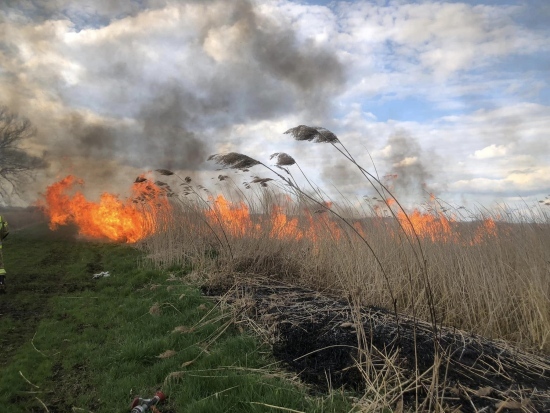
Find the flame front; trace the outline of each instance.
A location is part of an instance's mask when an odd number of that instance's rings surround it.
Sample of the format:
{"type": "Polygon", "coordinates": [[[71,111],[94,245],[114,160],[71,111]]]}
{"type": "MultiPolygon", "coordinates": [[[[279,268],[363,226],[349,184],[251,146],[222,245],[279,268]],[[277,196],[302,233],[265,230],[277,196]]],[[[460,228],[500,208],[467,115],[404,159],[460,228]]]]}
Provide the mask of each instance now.
{"type": "MultiPolygon", "coordinates": [[[[235,203],[228,200],[219,194],[216,199],[210,197],[210,203],[212,207],[204,212],[209,223],[212,228],[221,226],[227,234],[237,238],[266,236],[270,238],[284,240],[308,240],[317,245],[324,240],[341,241],[346,228],[332,218],[326,209],[317,209],[313,213],[306,208],[299,216],[288,217],[284,212],[284,208],[277,205],[271,206],[271,213],[258,216],[252,219],[247,205],[243,201],[235,203]]],[[[489,241],[498,236],[496,223],[490,218],[478,222],[464,223],[442,213],[424,213],[416,209],[407,214],[400,210],[396,215],[402,228],[409,236],[415,236],[424,241],[443,244],[450,243],[465,245],[478,245],[489,241]]],[[[368,234],[359,221],[355,221],[351,225],[363,238],[367,238],[368,234]]],[[[384,226],[389,222],[379,217],[372,222],[376,227],[384,226]]],[[[385,230],[390,235],[397,236],[393,227],[387,226],[385,230]]],[[[395,200],[391,198],[387,200],[390,205],[395,205],[395,200]]],[[[325,203],[326,207],[331,208],[331,203],[325,203]]]]}
{"type": "MultiPolygon", "coordinates": [[[[267,236],[272,239],[287,240],[296,240],[307,239],[317,244],[323,239],[328,237],[334,240],[339,240],[342,235],[342,230],[337,223],[328,217],[325,210],[317,210],[314,215],[308,210],[304,210],[301,216],[290,217],[285,214],[282,206],[272,204],[270,213],[251,216],[248,206],[243,202],[231,202],[222,195],[218,195],[216,198],[210,197],[208,202],[213,206],[204,213],[211,228],[221,227],[226,234],[238,238],[267,236]]],[[[332,203],[326,203],[329,209],[332,203]]],[[[287,199],[287,205],[292,201],[287,199]]]]}
{"type": "MultiPolygon", "coordinates": [[[[73,223],[77,225],[81,234],[95,238],[105,238],[120,242],[136,242],[153,233],[159,222],[159,211],[172,211],[168,201],[166,187],[159,186],[144,178],[137,179],[132,188],[132,198],[123,201],[113,194],[103,193],[98,202],[92,202],[86,199],[81,191],[69,196],[75,185],[84,185],[82,180],[70,175],[48,187],[45,196],[45,203],[41,206],[50,219],[50,228],[54,231],[58,226],[73,223]]],[[[300,214],[290,217],[286,215],[282,206],[272,205],[270,213],[251,216],[248,205],[243,202],[231,202],[221,195],[208,199],[209,208],[202,211],[210,229],[222,228],[226,236],[239,238],[267,236],[274,239],[287,240],[310,240],[316,247],[324,240],[340,241],[345,234],[345,226],[332,218],[325,208],[318,209],[313,212],[306,208],[300,214]]],[[[490,218],[474,223],[465,224],[441,213],[422,213],[417,209],[406,215],[403,211],[396,212],[397,217],[404,231],[410,236],[417,235],[419,239],[436,243],[456,243],[464,245],[478,245],[489,241],[498,236],[496,223],[490,218]],[[460,231],[466,224],[471,231],[460,231]]],[[[353,221],[352,226],[364,239],[369,235],[360,222],[353,221]]],[[[387,221],[381,217],[374,217],[374,226],[385,226],[387,221]]],[[[394,230],[389,225],[384,231],[395,236],[394,230]]],[[[386,203],[393,206],[396,200],[389,198],[386,203]]],[[[329,209],[333,206],[328,201],[324,206],[329,209]]],[[[197,228],[189,228],[190,231],[201,231],[197,228]]]]}
{"type": "Polygon", "coordinates": [[[298,219],[296,218],[288,219],[286,214],[284,214],[282,208],[278,206],[274,206],[272,210],[271,217],[271,224],[270,237],[280,239],[294,239],[298,240],[302,238],[303,234],[299,227],[298,219]]]}
{"type": "Polygon", "coordinates": [[[251,233],[249,232],[253,226],[250,216],[248,206],[243,202],[237,203],[239,204],[232,203],[226,199],[221,194],[216,199],[210,198],[210,202],[213,204],[212,209],[205,211],[206,217],[213,225],[220,224],[232,235],[241,237],[251,233]]]}
{"type": "Polygon", "coordinates": [[[413,235],[413,230],[421,238],[430,240],[433,242],[445,242],[457,241],[457,233],[453,231],[452,224],[454,220],[447,217],[441,213],[436,215],[429,214],[425,214],[415,209],[413,212],[407,215],[401,211],[398,214],[398,218],[402,226],[409,235],[413,235]]]}
{"type": "Polygon", "coordinates": [[[471,224],[460,223],[454,219],[446,216],[442,213],[427,214],[415,209],[413,212],[406,215],[401,210],[397,215],[403,229],[411,236],[415,234],[421,239],[442,243],[459,243],[465,245],[478,245],[491,240],[498,236],[496,223],[493,219],[489,218],[471,224]],[[469,225],[474,229],[473,236],[470,231],[463,234],[458,230],[461,225],[469,225]]]}
{"type": "Polygon", "coordinates": [[[133,183],[132,189],[133,199],[122,201],[115,195],[103,192],[98,202],[92,202],[86,199],[80,191],[71,196],[67,193],[76,185],[83,185],[84,181],[71,175],[49,186],[46,191],[45,200],[40,205],[50,221],[50,229],[55,230],[58,226],[73,223],[77,225],[80,234],[94,238],[106,238],[114,241],[132,243],[144,238],[153,231],[159,210],[163,208],[170,208],[163,189],[147,181],[133,183]]]}

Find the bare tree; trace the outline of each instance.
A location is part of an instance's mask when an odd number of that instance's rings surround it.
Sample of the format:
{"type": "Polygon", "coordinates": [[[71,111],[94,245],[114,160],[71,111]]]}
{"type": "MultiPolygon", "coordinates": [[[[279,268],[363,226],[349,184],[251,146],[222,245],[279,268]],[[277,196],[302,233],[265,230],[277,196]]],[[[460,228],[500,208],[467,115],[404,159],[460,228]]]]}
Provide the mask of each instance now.
{"type": "Polygon", "coordinates": [[[44,166],[45,162],[40,158],[28,154],[22,147],[22,143],[27,139],[35,135],[36,130],[29,120],[11,111],[5,106],[0,106],[0,196],[6,197],[13,193],[18,193],[18,187],[23,180],[31,176],[32,171],[44,166]]]}

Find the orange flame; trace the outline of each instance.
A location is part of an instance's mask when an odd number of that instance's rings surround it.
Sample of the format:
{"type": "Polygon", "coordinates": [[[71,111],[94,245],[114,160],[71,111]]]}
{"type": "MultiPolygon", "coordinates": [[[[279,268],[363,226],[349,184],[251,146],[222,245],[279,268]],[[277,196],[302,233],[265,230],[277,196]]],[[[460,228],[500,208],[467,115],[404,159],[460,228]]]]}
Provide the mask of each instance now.
{"type": "Polygon", "coordinates": [[[462,234],[458,231],[458,222],[452,218],[449,218],[442,213],[432,214],[426,214],[414,209],[414,212],[408,214],[408,220],[403,211],[398,212],[398,218],[402,226],[408,234],[412,236],[414,231],[420,239],[429,240],[433,242],[447,243],[451,242],[466,245],[478,245],[497,237],[497,226],[494,220],[490,218],[486,218],[478,224],[471,223],[478,226],[474,229],[473,237],[469,232],[462,234]]]}
{"type": "Polygon", "coordinates": [[[448,218],[442,214],[435,215],[422,213],[415,209],[413,212],[408,214],[408,219],[403,211],[399,211],[398,218],[402,226],[409,235],[413,235],[413,230],[422,239],[427,239],[433,242],[447,242],[456,241],[456,234],[451,226],[454,220],[448,218]]]}
{"type": "MultiPolygon", "coordinates": [[[[328,236],[337,240],[341,238],[342,232],[338,224],[329,218],[323,209],[316,210],[314,215],[306,210],[305,217],[288,217],[284,212],[282,207],[277,205],[273,206],[270,214],[266,216],[258,216],[253,220],[247,205],[242,201],[236,203],[229,201],[222,195],[218,195],[215,199],[210,197],[211,208],[204,212],[209,224],[214,228],[221,226],[226,234],[236,237],[256,237],[261,236],[262,230],[267,230],[264,234],[273,239],[292,240],[308,239],[317,244],[324,237],[328,236]]],[[[325,205],[330,208],[332,204],[326,201],[325,205]]],[[[287,199],[287,203],[291,202],[287,199]]]]}
{"type": "MultiPolygon", "coordinates": [[[[273,206],[270,215],[252,219],[247,205],[243,202],[233,203],[220,195],[215,199],[210,199],[214,206],[205,213],[209,222],[213,226],[222,225],[225,231],[230,235],[238,237],[261,237],[261,230],[265,229],[264,235],[274,239],[289,240],[310,240],[316,247],[324,240],[330,239],[337,242],[342,239],[345,231],[324,209],[320,208],[313,213],[306,211],[299,217],[289,217],[284,212],[284,208],[277,205],[273,206]]],[[[411,236],[415,234],[422,240],[440,243],[456,243],[464,245],[477,245],[488,241],[497,236],[497,227],[495,222],[489,218],[482,221],[478,224],[472,223],[470,227],[473,231],[460,232],[460,223],[454,219],[440,212],[434,213],[422,213],[418,209],[406,215],[402,210],[397,213],[397,217],[407,234],[411,236]]],[[[368,234],[359,222],[353,222],[353,227],[364,239],[368,234]]],[[[394,199],[389,197],[388,202],[395,203],[394,199]]],[[[328,202],[324,204],[329,208],[333,205],[328,202]]]]}
{"type": "Polygon", "coordinates": [[[70,175],[46,188],[45,201],[38,203],[50,220],[50,229],[55,230],[58,226],[73,223],[77,225],[80,234],[94,238],[106,238],[114,241],[132,243],[137,241],[152,233],[160,207],[170,208],[165,195],[165,190],[146,180],[134,183],[132,189],[134,200],[130,199],[122,201],[115,195],[107,193],[101,195],[99,202],[88,201],[80,191],[71,196],[67,194],[75,185],[83,185],[84,181],[70,175]]]}
{"type": "Polygon", "coordinates": [[[285,214],[283,213],[282,208],[278,206],[274,206],[272,211],[271,218],[271,226],[270,237],[280,239],[294,239],[298,240],[302,238],[303,234],[299,227],[297,218],[293,218],[289,220],[285,214]]]}
{"type": "Polygon", "coordinates": [[[477,228],[472,241],[469,243],[472,245],[477,245],[489,240],[497,236],[497,229],[496,224],[494,220],[490,218],[486,218],[478,228],[477,228]]]}
{"type": "Polygon", "coordinates": [[[205,213],[209,221],[213,224],[218,223],[222,224],[225,229],[233,236],[243,236],[250,232],[253,227],[252,221],[250,217],[248,206],[243,202],[236,204],[232,203],[226,199],[222,195],[218,195],[217,199],[209,198],[213,205],[212,209],[205,211],[205,213]]]}
{"type": "MultiPolygon", "coordinates": [[[[103,193],[98,202],[88,201],[80,191],[70,195],[75,185],[83,185],[84,181],[70,175],[48,187],[41,206],[50,221],[50,229],[55,230],[58,226],[73,223],[78,226],[80,234],[95,238],[107,238],[114,241],[133,243],[153,233],[159,221],[159,212],[172,210],[167,198],[167,188],[156,185],[142,176],[132,185],[132,197],[123,201],[113,194],[103,193]]],[[[223,228],[226,234],[233,237],[254,237],[267,236],[274,239],[287,240],[310,240],[316,249],[323,240],[339,241],[344,237],[345,231],[340,225],[323,207],[313,212],[307,210],[302,215],[290,217],[286,215],[282,206],[273,206],[269,215],[251,215],[248,205],[243,202],[231,202],[222,195],[208,198],[211,207],[203,212],[207,221],[212,228],[223,228]]],[[[474,230],[466,236],[457,230],[460,223],[440,212],[428,214],[415,210],[407,215],[402,211],[397,212],[397,217],[404,230],[411,236],[415,234],[422,240],[441,243],[459,243],[463,245],[476,245],[484,243],[497,236],[497,224],[489,218],[469,227],[474,230]]],[[[367,237],[366,231],[359,222],[353,222],[353,227],[363,238],[367,237]]],[[[385,225],[385,219],[377,214],[380,221],[373,221],[377,225],[385,225]]],[[[395,199],[389,198],[385,201],[391,205],[395,204],[395,199]]],[[[332,208],[332,202],[324,202],[325,208],[332,208]]],[[[292,200],[286,199],[287,205],[292,200]]]]}

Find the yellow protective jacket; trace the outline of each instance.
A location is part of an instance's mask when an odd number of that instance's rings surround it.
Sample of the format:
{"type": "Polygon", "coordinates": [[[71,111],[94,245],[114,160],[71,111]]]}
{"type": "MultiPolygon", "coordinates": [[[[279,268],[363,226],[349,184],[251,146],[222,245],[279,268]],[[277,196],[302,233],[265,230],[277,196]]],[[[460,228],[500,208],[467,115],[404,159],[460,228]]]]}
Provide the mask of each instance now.
{"type": "Polygon", "coordinates": [[[2,240],[7,237],[7,236],[9,233],[8,228],[8,224],[2,216],[0,216],[0,240],[2,240]]]}

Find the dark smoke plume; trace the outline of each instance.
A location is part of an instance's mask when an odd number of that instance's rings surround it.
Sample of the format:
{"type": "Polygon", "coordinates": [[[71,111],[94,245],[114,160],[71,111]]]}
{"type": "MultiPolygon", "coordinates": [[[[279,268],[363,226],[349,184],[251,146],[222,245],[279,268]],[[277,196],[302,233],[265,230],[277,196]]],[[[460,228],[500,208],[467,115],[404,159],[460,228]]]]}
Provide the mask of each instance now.
{"type": "Polygon", "coordinates": [[[437,160],[434,154],[426,155],[423,151],[417,140],[405,131],[399,131],[390,136],[387,143],[391,148],[388,160],[388,167],[389,184],[393,189],[396,196],[405,196],[420,197],[424,195],[426,191],[430,191],[429,186],[429,182],[433,177],[432,169],[429,165],[434,165],[437,160]]]}
{"type": "MultiPolygon", "coordinates": [[[[117,165],[128,168],[200,169],[208,154],[216,152],[218,144],[226,143],[234,126],[299,114],[305,119],[322,119],[328,114],[333,100],[345,86],[346,72],[336,55],[324,46],[302,38],[282,16],[264,15],[254,1],[191,0],[174,2],[159,0],[132,1],[125,5],[105,0],[95,2],[60,0],[21,3],[10,0],[8,5],[17,17],[5,24],[18,36],[6,36],[0,43],[0,50],[6,58],[5,77],[18,80],[1,98],[31,114],[40,133],[35,140],[36,146],[46,148],[53,176],[67,163],[71,165],[70,172],[79,175],[82,168],[89,175],[96,174],[98,182],[116,172],[117,165]],[[42,64],[38,72],[25,63],[31,51],[35,55],[61,56],[79,69],[64,75],[59,65],[42,64]],[[63,30],[74,31],[73,43],[66,43],[63,30]],[[48,96],[49,101],[42,105],[40,96],[48,96]],[[165,31],[162,19],[171,20],[165,31]]],[[[233,137],[231,143],[239,149],[239,137],[233,137]]]]}
{"type": "Polygon", "coordinates": [[[99,160],[110,159],[118,150],[116,137],[117,131],[111,126],[97,122],[86,121],[83,116],[77,113],[72,113],[67,120],[67,131],[74,144],[64,148],[74,155],[79,155],[88,158],[94,158],[99,160]]]}
{"type": "Polygon", "coordinates": [[[209,151],[204,141],[192,131],[188,129],[188,125],[192,125],[194,115],[188,110],[193,107],[195,103],[192,96],[187,96],[175,84],[171,87],[163,87],[158,95],[150,102],[142,107],[138,117],[143,126],[143,134],[135,140],[132,146],[132,152],[147,165],[157,165],[170,169],[193,169],[198,167],[206,158],[209,151]]]}

